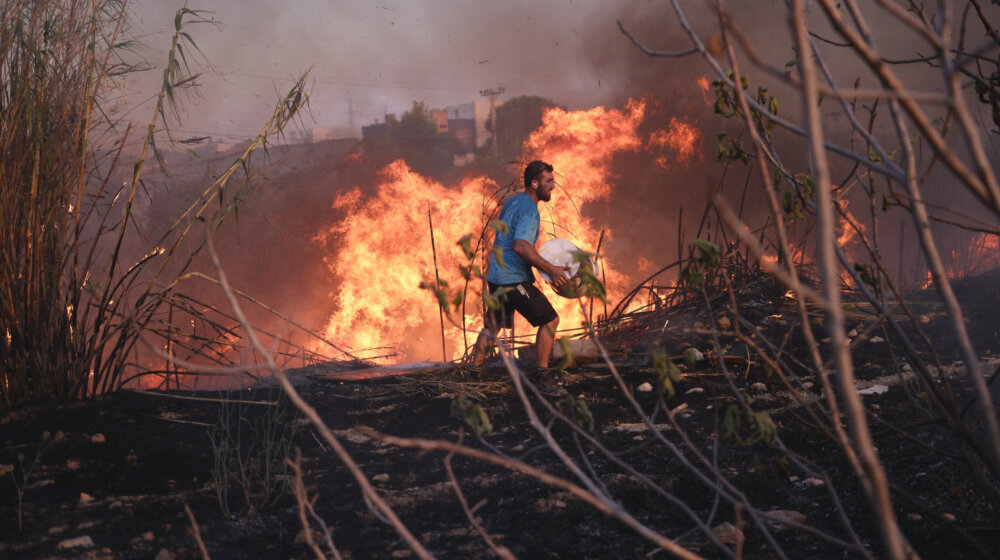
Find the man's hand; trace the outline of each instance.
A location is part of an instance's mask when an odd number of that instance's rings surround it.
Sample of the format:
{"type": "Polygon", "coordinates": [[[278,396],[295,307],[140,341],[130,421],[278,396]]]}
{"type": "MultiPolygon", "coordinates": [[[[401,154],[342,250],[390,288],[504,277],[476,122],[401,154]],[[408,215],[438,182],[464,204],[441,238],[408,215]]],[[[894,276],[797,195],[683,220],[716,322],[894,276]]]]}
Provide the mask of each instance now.
{"type": "Polygon", "coordinates": [[[567,266],[561,266],[550,265],[549,269],[545,271],[550,277],[553,284],[557,289],[570,282],[571,267],[567,266]]]}
{"type": "Polygon", "coordinates": [[[567,266],[558,266],[554,265],[540,256],[534,246],[525,240],[519,239],[515,239],[513,246],[513,250],[526,262],[530,265],[544,272],[550,276],[553,285],[558,288],[570,282],[571,267],[567,266]]]}

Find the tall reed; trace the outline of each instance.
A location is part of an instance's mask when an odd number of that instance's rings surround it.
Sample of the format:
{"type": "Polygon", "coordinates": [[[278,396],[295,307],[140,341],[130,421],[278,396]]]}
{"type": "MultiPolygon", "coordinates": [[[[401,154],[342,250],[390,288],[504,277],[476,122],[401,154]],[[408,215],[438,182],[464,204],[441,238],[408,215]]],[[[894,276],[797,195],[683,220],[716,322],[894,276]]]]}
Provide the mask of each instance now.
{"type": "Polygon", "coordinates": [[[232,179],[248,172],[251,155],[282,130],[308,101],[303,75],[280,101],[262,129],[224,173],[198,196],[161,238],[150,241],[139,233],[131,205],[143,187],[142,175],[147,157],[159,158],[156,141],[167,129],[167,120],[179,91],[196,79],[187,65],[199,51],[186,27],[207,21],[200,12],[184,8],[177,12],[160,89],[128,181],[111,184],[112,172],[124,163],[123,148],[131,130],[103,103],[129,67],[121,62],[127,3],[119,0],[0,0],[0,109],[0,299],[0,413],[30,399],[76,399],[119,388],[143,337],[164,337],[173,343],[173,327],[159,319],[165,309],[178,304],[177,291],[202,243],[185,241],[192,232],[218,227],[253,183],[232,179]]]}

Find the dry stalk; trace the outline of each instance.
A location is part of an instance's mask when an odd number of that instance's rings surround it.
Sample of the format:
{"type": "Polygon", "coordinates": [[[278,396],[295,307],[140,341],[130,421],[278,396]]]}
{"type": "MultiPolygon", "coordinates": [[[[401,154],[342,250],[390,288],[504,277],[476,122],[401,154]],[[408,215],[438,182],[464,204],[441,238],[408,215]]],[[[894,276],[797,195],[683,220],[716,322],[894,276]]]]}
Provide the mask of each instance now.
{"type": "Polygon", "coordinates": [[[210,560],[210,556],[201,535],[200,529],[194,514],[189,505],[185,502],[184,508],[190,524],[192,535],[198,547],[202,560],[210,560]]]}
{"type": "Polygon", "coordinates": [[[286,457],[286,462],[292,470],[294,483],[293,491],[298,507],[298,515],[302,529],[303,539],[316,556],[317,560],[327,560],[327,557],[315,541],[311,524],[309,519],[313,520],[321,527],[325,543],[333,556],[337,560],[342,560],[342,555],[333,542],[332,531],[314,509],[315,499],[309,499],[308,490],[305,485],[301,465],[301,449],[296,448],[296,455],[294,460],[286,457]]]}
{"type": "MultiPolygon", "coordinates": [[[[451,463],[454,452],[447,453],[443,462],[451,484],[466,516],[470,523],[475,529],[489,549],[500,558],[504,560],[516,560],[516,556],[506,547],[500,546],[496,544],[483,527],[477,520],[474,513],[470,508],[456,477],[451,463]]],[[[462,439],[462,434],[460,433],[458,441],[456,445],[461,445],[462,439]]]]}
{"type": "MultiPolygon", "coordinates": [[[[817,210],[820,231],[819,248],[819,260],[827,309],[827,331],[831,339],[831,350],[836,360],[837,378],[840,383],[840,397],[845,401],[857,451],[863,467],[858,473],[879,518],[888,552],[894,558],[900,559],[914,555],[896,521],[887,478],[872,441],[860,396],[855,391],[854,372],[839,304],[840,298],[838,267],[833,249],[836,244],[828,162],[823,140],[823,129],[818,104],[813,101],[818,98],[816,68],[813,57],[803,56],[799,66],[804,84],[802,95],[812,166],[818,188],[817,210]]],[[[804,1],[793,0],[791,26],[800,53],[810,53],[804,1]]]]}

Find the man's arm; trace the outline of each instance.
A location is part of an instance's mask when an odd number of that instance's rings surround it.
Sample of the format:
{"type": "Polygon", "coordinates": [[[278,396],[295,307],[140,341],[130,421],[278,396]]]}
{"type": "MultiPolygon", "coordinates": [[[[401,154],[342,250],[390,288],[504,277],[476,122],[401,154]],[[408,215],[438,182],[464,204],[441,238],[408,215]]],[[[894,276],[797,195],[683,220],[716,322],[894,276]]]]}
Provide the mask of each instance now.
{"type": "Polygon", "coordinates": [[[520,258],[533,267],[537,268],[549,275],[554,285],[558,288],[569,282],[569,278],[566,273],[570,271],[571,267],[562,267],[554,265],[542,257],[531,243],[522,239],[515,239],[513,246],[513,250],[520,258]]]}

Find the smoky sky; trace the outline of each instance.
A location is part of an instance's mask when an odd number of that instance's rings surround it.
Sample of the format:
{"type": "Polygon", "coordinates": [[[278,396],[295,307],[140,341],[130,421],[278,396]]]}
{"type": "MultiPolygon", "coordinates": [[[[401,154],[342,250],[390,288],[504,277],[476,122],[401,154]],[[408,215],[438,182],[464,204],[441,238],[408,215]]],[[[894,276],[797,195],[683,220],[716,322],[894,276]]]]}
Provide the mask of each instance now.
{"type": "MultiPolygon", "coordinates": [[[[668,87],[656,63],[635,49],[619,31],[618,21],[650,40],[657,48],[684,49],[691,46],[666,4],[635,1],[603,2],[560,0],[542,3],[525,0],[494,2],[422,1],[351,2],[324,0],[271,1],[267,0],[216,0],[199,7],[188,1],[188,8],[209,10],[202,15],[217,25],[196,24],[188,29],[212,67],[201,65],[200,94],[189,103],[183,128],[195,132],[249,136],[294,78],[310,69],[314,124],[345,131],[406,110],[414,100],[435,108],[482,99],[480,89],[506,87],[501,99],[526,94],[546,96],[571,109],[618,103],[630,96],[640,96],[652,87],[668,87]]],[[[140,0],[133,5],[133,31],[145,46],[139,53],[148,62],[162,69],[176,11],[184,1],[140,0]]],[[[136,88],[153,91],[160,72],[147,72],[136,88]]],[[[701,2],[688,6],[702,19],[706,16],[701,2]]]]}
{"type": "MultiPolygon", "coordinates": [[[[680,51],[692,46],[669,2],[558,0],[547,1],[511,0],[500,2],[436,0],[390,1],[294,0],[206,0],[202,5],[186,0],[136,0],[131,6],[132,33],[143,45],[134,55],[160,70],[165,60],[176,11],[185,5],[215,24],[193,24],[187,29],[208,61],[201,61],[189,47],[194,72],[202,72],[198,94],[187,103],[182,128],[188,132],[240,138],[253,134],[291,82],[303,72],[310,70],[313,115],[305,124],[333,128],[339,132],[357,134],[361,126],[408,109],[414,100],[435,109],[483,98],[480,89],[506,87],[500,100],[523,94],[542,95],[572,109],[616,104],[645,93],[692,87],[693,79],[712,71],[697,55],[679,59],[651,58],[637,50],[619,30],[618,21],[653,50],[680,51]]],[[[785,2],[776,0],[731,1],[724,5],[762,58],[777,66],[796,57],[789,34],[785,2]]],[[[889,58],[933,53],[932,47],[868,0],[859,3],[875,34],[875,45],[889,58]]],[[[862,85],[876,85],[858,58],[831,50],[826,62],[842,84],[862,77],[862,85]]],[[[680,1],[688,22],[705,38],[717,33],[719,24],[710,2],[680,1]]],[[[150,99],[161,76],[156,70],[138,76],[131,102],[150,99]]],[[[918,86],[937,72],[926,65],[912,65],[900,74],[918,86]]],[[[837,40],[826,25],[817,5],[810,6],[816,32],[837,40]]],[[[985,40],[981,33],[968,38],[973,45],[985,40]]]]}

